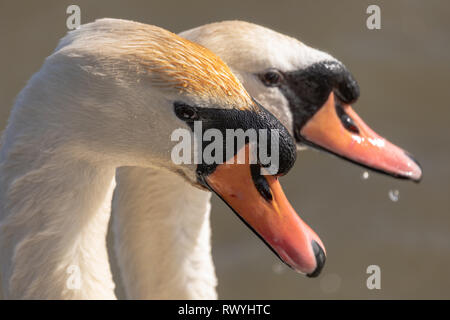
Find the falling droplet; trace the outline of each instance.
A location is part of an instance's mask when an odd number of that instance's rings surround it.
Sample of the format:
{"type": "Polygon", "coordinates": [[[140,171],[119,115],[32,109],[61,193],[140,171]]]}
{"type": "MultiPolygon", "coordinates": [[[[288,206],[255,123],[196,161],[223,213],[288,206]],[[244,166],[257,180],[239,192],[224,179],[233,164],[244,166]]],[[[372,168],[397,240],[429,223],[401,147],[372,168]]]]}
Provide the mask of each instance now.
{"type": "Polygon", "coordinates": [[[272,269],[275,274],[280,275],[285,271],[285,266],[282,264],[278,262],[274,264],[273,263],[272,269]]]}
{"type": "Polygon", "coordinates": [[[325,274],[320,281],[320,287],[324,293],[330,294],[338,292],[340,288],[342,281],[341,277],[339,275],[335,274],[325,274]]]}
{"type": "Polygon", "coordinates": [[[370,177],[369,172],[365,171],[364,171],[362,175],[362,179],[365,180],[366,180],[370,177]]]}
{"type": "Polygon", "coordinates": [[[389,193],[389,197],[391,201],[396,202],[399,200],[399,190],[390,190],[389,193]]]}

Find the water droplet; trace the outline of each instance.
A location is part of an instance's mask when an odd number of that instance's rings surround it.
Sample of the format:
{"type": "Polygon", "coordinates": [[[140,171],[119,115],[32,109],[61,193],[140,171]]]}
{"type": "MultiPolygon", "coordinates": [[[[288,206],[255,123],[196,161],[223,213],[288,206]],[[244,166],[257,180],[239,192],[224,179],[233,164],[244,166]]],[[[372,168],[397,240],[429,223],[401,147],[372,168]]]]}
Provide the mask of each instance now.
{"type": "Polygon", "coordinates": [[[365,171],[362,173],[362,179],[365,180],[366,180],[370,177],[369,172],[365,171]]]}
{"type": "Polygon", "coordinates": [[[284,273],[285,269],[286,269],[284,265],[278,262],[274,264],[273,263],[272,269],[275,274],[280,275],[283,273],[284,273]]]}
{"type": "Polygon", "coordinates": [[[389,197],[391,201],[396,202],[399,200],[399,190],[390,190],[388,194],[389,194],[389,197]]]}
{"type": "Polygon", "coordinates": [[[334,293],[338,291],[341,285],[342,280],[340,276],[336,274],[325,274],[320,281],[320,286],[321,290],[325,293],[334,293]]]}

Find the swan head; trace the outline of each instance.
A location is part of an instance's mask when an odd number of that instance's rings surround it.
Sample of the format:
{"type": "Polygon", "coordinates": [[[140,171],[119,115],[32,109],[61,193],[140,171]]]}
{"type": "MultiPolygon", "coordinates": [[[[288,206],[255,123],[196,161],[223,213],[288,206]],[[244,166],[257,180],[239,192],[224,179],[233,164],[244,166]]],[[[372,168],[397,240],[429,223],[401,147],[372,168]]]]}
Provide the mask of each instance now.
{"type": "Polygon", "coordinates": [[[196,42],[210,49],[223,59],[230,66],[252,96],[272,112],[288,129],[295,138],[298,150],[306,146],[331,153],[349,161],[379,172],[387,174],[395,177],[420,181],[422,174],[421,166],[409,153],[378,135],[363,121],[351,107],[359,97],[359,88],[357,82],[345,66],[329,54],[310,47],[295,39],[258,25],[240,21],[226,21],[206,25],[183,32],[181,36],[196,42]]]}
{"type": "Polygon", "coordinates": [[[299,218],[282,191],[278,178],[289,171],[296,159],[295,141],[281,122],[250,96],[225,63],[208,49],[160,28],[128,21],[112,19],[103,19],[83,26],[63,39],[53,55],[48,58],[42,72],[46,73],[48,81],[57,80],[45,86],[52,87],[52,92],[67,90],[58,99],[76,100],[76,104],[58,101],[60,109],[52,111],[51,116],[59,115],[53,125],[63,124],[64,133],[85,146],[98,158],[106,156],[114,161],[116,166],[154,166],[175,172],[197,187],[213,191],[287,264],[300,273],[317,276],[325,263],[325,249],[318,235],[299,218]],[[211,146],[213,134],[215,144],[211,162],[201,157],[198,162],[195,154],[205,155],[211,146]],[[190,154],[187,160],[174,157],[180,149],[190,154]],[[64,82],[58,77],[65,74],[64,82]]]}

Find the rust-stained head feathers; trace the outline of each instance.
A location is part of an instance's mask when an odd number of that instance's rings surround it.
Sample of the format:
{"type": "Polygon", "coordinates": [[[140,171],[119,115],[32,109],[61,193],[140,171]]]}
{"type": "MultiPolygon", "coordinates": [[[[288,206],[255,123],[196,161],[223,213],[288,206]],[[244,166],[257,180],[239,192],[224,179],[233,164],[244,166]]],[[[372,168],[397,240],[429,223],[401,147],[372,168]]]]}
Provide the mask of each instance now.
{"type": "Polygon", "coordinates": [[[95,53],[96,59],[103,67],[107,64],[111,68],[125,72],[129,75],[132,71],[139,74],[140,78],[148,78],[151,85],[170,90],[175,90],[181,94],[185,94],[197,100],[213,103],[220,103],[222,107],[229,108],[250,109],[255,108],[252,100],[242,85],[223,61],[208,49],[161,28],[154,26],[123,20],[113,19],[102,19],[92,23],[84,25],[78,30],[71,32],[69,36],[64,38],[57,49],[63,50],[66,45],[70,44],[72,54],[75,46],[81,50],[95,53]]]}

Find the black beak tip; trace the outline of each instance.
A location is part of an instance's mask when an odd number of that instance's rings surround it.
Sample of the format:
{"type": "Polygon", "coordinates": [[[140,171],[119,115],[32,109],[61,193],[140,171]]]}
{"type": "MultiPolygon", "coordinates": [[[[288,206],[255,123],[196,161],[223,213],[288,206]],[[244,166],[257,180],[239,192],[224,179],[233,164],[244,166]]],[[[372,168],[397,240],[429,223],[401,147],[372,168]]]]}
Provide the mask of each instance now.
{"type": "Polygon", "coordinates": [[[313,278],[319,276],[325,264],[326,258],[325,252],[324,251],[318,243],[314,240],[313,240],[311,245],[312,245],[316,260],[316,269],[311,273],[307,274],[307,277],[313,278]]]}
{"type": "MultiPolygon", "coordinates": [[[[422,166],[421,165],[410,153],[405,151],[406,156],[412,160],[421,170],[423,172],[422,166]]],[[[413,181],[416,183],[420,183],[422,179],[423,174],[419,179],[414,179],[413,181]]]]}

